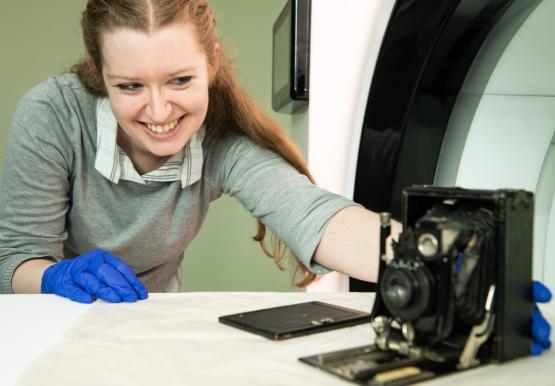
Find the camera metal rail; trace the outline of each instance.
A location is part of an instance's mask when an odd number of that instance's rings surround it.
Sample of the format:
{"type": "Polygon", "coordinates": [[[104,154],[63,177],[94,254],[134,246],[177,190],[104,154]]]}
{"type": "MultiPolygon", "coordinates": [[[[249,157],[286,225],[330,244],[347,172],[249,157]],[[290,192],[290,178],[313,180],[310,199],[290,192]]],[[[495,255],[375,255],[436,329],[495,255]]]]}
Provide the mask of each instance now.
{"type": "MultiPolygon", "coordinates": [[[[301,361],[350,381],[371,386],[398,386],[407,385],[456,371],[464,370],[475,367],[481,364],[477,356],[478,350],[483,343],[487,341],[493,329],[495,316],[492,311],[495,289],[492,284],[489,290],[485,308],[486,313],[482,322],[472,328],[463,350],[458,357],[448,350],[442,353],[428,348],[413,345],[411,340],[389,338],[389,325],[394,321],[380,319],[372,321],[372,325],[377,335],[376,344],[300,358],[301,361]]],[[[404,338],[411,335],[410,328],[405,323],[402,328],[404,338]]]]}
{"type": "Polygon", "coordinates": [[[481,345],[485,343],[492,333],[494,326],[495,315],[492,310],[493,308],[493,302],[495,294],[495,286],[491,285],[489,290],[485,308],[485,316],[483,320],[479,325],[475,325],[472,329],[459,360],[458,368],[464,369],[478,365],[480,363],[476,356],[481,345]]]}

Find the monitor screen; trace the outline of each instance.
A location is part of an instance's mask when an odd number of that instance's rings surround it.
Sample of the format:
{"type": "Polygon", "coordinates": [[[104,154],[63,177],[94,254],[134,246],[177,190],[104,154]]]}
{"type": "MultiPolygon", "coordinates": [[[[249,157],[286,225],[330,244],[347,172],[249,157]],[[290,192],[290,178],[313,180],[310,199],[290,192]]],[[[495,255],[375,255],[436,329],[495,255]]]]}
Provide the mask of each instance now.
{"type": "Polygon", "coordinates": [[[273,26],[273,54],[272,105],[275,111],[291,113],[306,105],[308,101],[310,34],[310,0],[289,0],[283,9],[273,26]]]}

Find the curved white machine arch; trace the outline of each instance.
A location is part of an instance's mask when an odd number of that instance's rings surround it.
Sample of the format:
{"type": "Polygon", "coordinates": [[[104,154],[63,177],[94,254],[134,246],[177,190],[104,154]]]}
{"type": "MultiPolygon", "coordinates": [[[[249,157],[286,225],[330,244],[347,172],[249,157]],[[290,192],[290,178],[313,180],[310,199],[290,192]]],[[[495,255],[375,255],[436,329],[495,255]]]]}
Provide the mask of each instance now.
{"type": "MultiPolygon", "coordinates": [[[[435,185],[490,189],[507,188],[526,189],[535,193],[534,277],[555,288],[555,59],[552,40],[555,35],[555,27],[550,19],[555,13],[555,0],[543,0],[536,8],[527,9],[523,1],[521,8],[511,7],[488,36],[468,73],[452,113],[444,140],[436,172],[435,185]]],[[[318,183],[328,189],[351,198],[353,194],[359,144],[368,94],[382,39],[395,2],[391,0],[349,0],[349,7],[338,7],[331,2],[313,2],[312,8],[310,103],[308,115],[308,161],[318,183]]],[[[309,291],[328,291],[349,290],[346,277],[329,275],[310,287],[309,291]]]]}
{"type": "MultiPolygon", "coordinates": [[[[555,51],[552,47],[555,30],[552,18],[555,13],[555,0],[544,0],[528,15],[525,9],[509,11],[490,33],[471,68],[460,93],[448,126],[436,172],[435,185],[490,189],[506,188],[525,189],[535,193],[534,245],[534,261],[533,274],[535,279],[543,280],[550,288],[555,288],[555,92],[555,51]],[[525,21],[518,20],[525,15],[525,21]]],[[[555,311],[555,304],[550,304],[551,308],[555,311]]]]}

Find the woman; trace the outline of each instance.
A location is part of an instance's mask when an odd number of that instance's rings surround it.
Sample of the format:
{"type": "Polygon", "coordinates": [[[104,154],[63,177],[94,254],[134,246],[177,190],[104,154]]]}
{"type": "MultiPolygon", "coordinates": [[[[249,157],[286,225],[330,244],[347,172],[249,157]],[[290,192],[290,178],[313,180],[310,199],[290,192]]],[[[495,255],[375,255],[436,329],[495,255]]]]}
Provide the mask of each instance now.
{"type": "MultiPolygon", "coordinates": [[[[259,222],[256,238],[280,266],[286,243],[296,255],[298,266],[304,276],[299,285],[309,284],[317,274],[333,269],[375,283],[378,269],[378,216],[345,199],[313,186],[303,158],[277,125],[269,119],[241,89],[216,37],[215,18],[205,0],[144,1],[128,0],[89,0],[82,22],[87,58],[73,68],[73,73],[53,78],[35,87],[22,99],[14,116],[6,148],[6,160],[0,195],[0,293],[54,293],[87,304],[99,298],[109,302],[131,302],[148,297],[148,291],[179,291],[182,253],[202,225],[210,202],[225,193],[236,197],[259,222]],[[276,235],[271,252],[263,245],[267,225],[276,235]]],[[[533,315],[533,353],[538,354],[550,345],[549,326],[535,307],[533,315]]],[[[534,300],[549,300],[549,291],[536,283],[532,290],[534,300]]]]}
{"type": "Polygon", "coordinates": [[[130,301],[147,298],[147,291],[179,291],[180,269],[183,251],[198,232],[210,202],[225,193],[236,197],[258,221],[257,241],[281,265],[285,242],[298,258],[298,266],[304,277],[298,285],[305,286],[319,273],[336,270],[367,281],[377,281],[378,217],[348,200],[315,187],[302,157],[280,128],[264,114],[238,84],[229,63],[218,42],[214,14],[204,0],[147,1],[117,0],[111,2],[90,0],[83,15],[82,24],[87,56],[71,73],[50,79],[31,90],[19,103],[8,138],[0,206],[0,293],[56,293],[84,303],[99,298],[109,302],[130,301]],[[270,252],[263,244],[267,225],[277,237],[270,252]]]}

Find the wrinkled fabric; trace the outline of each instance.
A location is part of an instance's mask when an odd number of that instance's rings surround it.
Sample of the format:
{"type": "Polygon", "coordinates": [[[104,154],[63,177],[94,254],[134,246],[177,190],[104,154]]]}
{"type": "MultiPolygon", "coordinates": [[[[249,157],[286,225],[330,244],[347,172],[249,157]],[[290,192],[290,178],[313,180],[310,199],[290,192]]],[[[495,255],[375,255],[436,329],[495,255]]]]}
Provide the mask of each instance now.
{"type": "MultiPolygon", "coordinates": [[[[286,293],[282,294],[262,293],[252,294],[232,293],[218,294],[196,293],[192,294],[154,294],[145,302],[112,304],[97,302],[67,332],[64,341],[36,360],[20,380],[19,386],[55,385],[60,386],[79,386],[162,385],[166,386],[199,385],[275,385],[294,384],[310,375],[321,385],[338,385],[338,380],[298,362],[298,357],[319,352],[370,343],[373,335],[369,324],[277,342],[218,323],[217,317],[225,314],[314,300],[333,299],[333,295],[308,295],[301,293],[286,293]]],[[[360,295],[354,304],[364,311],[370,311],[372,295],[364,295],[369,298],[361,306],[360,295]]],[[[335,304],[351,306],[344,300],[335,304]]]]}

